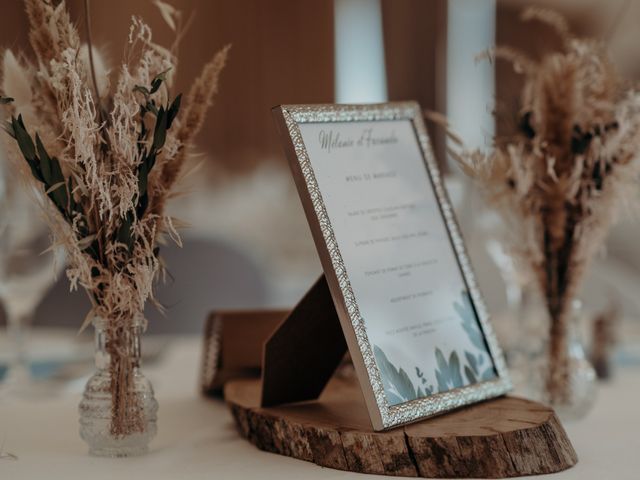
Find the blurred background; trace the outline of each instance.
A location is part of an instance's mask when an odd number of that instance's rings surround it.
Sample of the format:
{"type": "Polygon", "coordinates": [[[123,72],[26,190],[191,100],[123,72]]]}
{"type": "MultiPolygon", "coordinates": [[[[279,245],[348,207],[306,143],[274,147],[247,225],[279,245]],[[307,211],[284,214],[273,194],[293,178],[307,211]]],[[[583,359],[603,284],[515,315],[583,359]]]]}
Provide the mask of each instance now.
{"type": "MultiPolygon", "coordinates": [[[[424,108],[445,114],[467,145],[488,148],[492,134],[510,131],[510,121],[494,124],[493,110],[516,111],[521,79],[507,63],[476,62],[476,55],[496,44],[515,46],[535,58],[559,44],[551,29],[539,23],[523,23],[518,16],[525,5],[550,6],[565,14],[577,35],[604,35],[625,2],[588,0],[318,0],[310,3],[293,0],[171,0],[171,4],[194,18],[181,46],[177,91],[182,91],[212,54],[228,42],[233,45],[216,102],[197,141],[203,168],[184,182],[185,195],[172,204],[173,215],[190,224],[182,233],[185,248],[167,246],[163,253],[172,277],[159,287],[159,300],[168,308],[164,316],[151,308],[147,311],[151,333],[197,333],[210,310],[293,306],[322,271],[271,117],[270,108],[285,103],[373,102],[416,99],[424,108]]],[[[443,171],[490,311],[499,319],[507,309],[507,294],[501,273],[499,252],[492,251],[491,222],[473,188],[446,158],[444,135],[429,127],[435,152],[443,171]]],[[[633,321],[640,315],[640,247],[636,241],[640,230],[630,215],[615,228],[608,243],[608,256],[598,259],[585,287],[588,306],[594,313],[613,302],[633,321]]],[[[132,15],[140,15],[151,25],[156,40],[169,45],[174,35],[150,0],[93,1],[92,18],[94,41],[110,65],[118,64],[132,15]]],[[[34,326],[78,329],[89,308],[83,291],[68,295],[68,280],[59,272],[57,281],[38,298],[34,326]]],[[[640,18],[640,5],[630,4],[611,46],[622,67],[635,79],[640,48],[630,49],[640,18]]],[[[0,46],[28,52],[26,18],[20,0],[3,1],[0,46]]],[[[81,0],[67,1],[82,33],[83,9],[81,0]]]]}

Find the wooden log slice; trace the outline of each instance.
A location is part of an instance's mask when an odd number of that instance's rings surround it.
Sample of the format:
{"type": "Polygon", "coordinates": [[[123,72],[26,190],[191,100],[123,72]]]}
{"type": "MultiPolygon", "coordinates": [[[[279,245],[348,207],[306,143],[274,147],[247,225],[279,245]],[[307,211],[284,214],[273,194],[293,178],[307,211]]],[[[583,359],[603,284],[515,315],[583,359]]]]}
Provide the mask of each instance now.
{"type": "Polygon", "coordinates": [[[577,464],[577,456],[560,422],[551,408],[531,401],[515,397],[502,397],[409,425],[382,432],[373,432],[359,386],[354,382],[333,378],[319,400],[266,408],[260,408],[260,380],[241,379],[228,382],[225,387],[225,397],[241,435],[262,450],[309,461],[324,467],[364,473],[413,477],[468,478],[500,478],[558,472],[577,464]]]}

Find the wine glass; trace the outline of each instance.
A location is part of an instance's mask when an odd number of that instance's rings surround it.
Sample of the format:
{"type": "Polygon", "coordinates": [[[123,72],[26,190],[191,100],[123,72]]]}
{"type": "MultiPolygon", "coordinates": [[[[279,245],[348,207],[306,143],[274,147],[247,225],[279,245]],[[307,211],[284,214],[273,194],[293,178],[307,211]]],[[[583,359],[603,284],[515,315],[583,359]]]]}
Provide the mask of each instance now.
{"type": "Polygon", "coordinates": [[[41,208],[32,196],[43,195],[33,187],[24,185],[17,181],[6,162],[0,157],[0,298],[6,314],[8,339],[11,349],[11,357],[1,390],[5,395],[28,396],[34,392],[29,360],[26,345],[27,334],[35,309],[54,280],[55,251],[50,248],[49,230],[42,215],[41,208]]]}

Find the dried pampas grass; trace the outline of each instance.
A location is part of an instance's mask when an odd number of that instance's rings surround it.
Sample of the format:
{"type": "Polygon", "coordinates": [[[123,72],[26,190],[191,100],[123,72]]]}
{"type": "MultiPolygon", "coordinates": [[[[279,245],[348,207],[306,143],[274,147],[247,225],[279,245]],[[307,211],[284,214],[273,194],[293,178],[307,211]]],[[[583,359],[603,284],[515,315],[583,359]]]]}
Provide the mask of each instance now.
{"type": "Polygon", "coordinates": [[[479,184],[489,201],[502,215],[514,236],[513,251],[520,260],[529,267],[545,299],[550,320],[549,373],[546,386],[551,402],[561,402],[567,399],[569,376],[567,352],[567,331],[571,304],[593,256],[601,246],[619,207],[635,195],[640,164],[640,92],[627,88],[611,62],[604,41],[576,38],[570,34],[566,21],[557,13],[536,8],[523,11],[523,19],[543,21],[553,27],[562,40],[563,48],[536,61],[510,48],[496,48],[489,56],[509,60],[524,77],[517,134],[504,138],[496,138],[491,153],[454,148],[451,153],[465,172],[479,184]]]}
{"type": "Polygon", "coordinates": [[[153,42],[150,28],[141,19],[133,18],[124,59],[114,68],[116,81],[110,86],[108,67],[91,44],[87,2],[87,44],[83,45],[66,9],[65,3],[48,0],[24,0],[29,21],[29,38],[36,59],[30,62],[7,49],[3,56],[0,100],[12,119],[5,124],[8,152],[22,177],[40,189],[55,242],[66,249],[69,262],[67,273],[72,288],[82,286],[89,294],[93,307],[89,320],[94,317],[106,320],[107,348],[110,354],[112,405],[111,433],[119,437],[143,429],[136,397],[131,394],[133,364],[127,332],[140,324],[145,301],[153,298],[153,283],[161,266],[157,244],[165,234],[178,239],[164,208],[218,88],[218,78],[227,58],[229,47],[224,48],[206,65],[183,102],[181,95],[171,98],[171,87],[177,61],[177,43],[181,37],[181,13],[163,2],[157,2],[163,17],[170,20],[176,33],[176,45],[165,48],[153,42]]]}

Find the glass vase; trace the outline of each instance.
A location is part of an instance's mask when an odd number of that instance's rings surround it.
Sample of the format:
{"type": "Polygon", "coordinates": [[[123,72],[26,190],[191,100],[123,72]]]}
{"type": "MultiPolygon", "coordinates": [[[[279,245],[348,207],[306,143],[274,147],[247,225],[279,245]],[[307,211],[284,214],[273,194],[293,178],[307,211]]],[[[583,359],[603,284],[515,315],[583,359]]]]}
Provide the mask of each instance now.
{"type": "Polygon", "coordinates": [[[552,406],[562,420],[578,420],[586,416],[593,406],[597,395],[597,378],[595,370],[586,355],[581,331],[581,325],[583,317],[582,304],[578,299],[572,302],[571,313],[567,327],[567,339],[566,344],[568,363],[568,381],[564,395],[559,399],[549,393],[547,383],[550,374],[549,355],[549,321],[542,305],[534,306],[532,301],[525,302],[521,311],[521,344],[522,362],[519,366],[525,373],[520,377],[525,381],[519,387],[520,393],[529,398],[552,406]]]}
{"type": "Polygon", "coordinates": [[[130,326],[111,331],[105,319],[97,318],[93,322],[95,333],[95,361],[97,370],[87,382],[79,407],[80,417],[80,436],[88,445],[90,455],[109,457],[124,457],[141,455],[147,452],[150,442],[157,432],[157,412],[158,406],[151,383],[141,372],[140,367],[141,353],[140,342],[142,323],[135,320],[130,326]],[[123,370],[117,368],[120,363],[115,363],[110,352],[119,351],[117,362],[126,362],[129,368],[125,372],[127,381],[123,381],[120,374],[112,374],[123,370]],[[114,395],[114,390],[118,391],[119,395],[114,395]]]}

